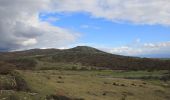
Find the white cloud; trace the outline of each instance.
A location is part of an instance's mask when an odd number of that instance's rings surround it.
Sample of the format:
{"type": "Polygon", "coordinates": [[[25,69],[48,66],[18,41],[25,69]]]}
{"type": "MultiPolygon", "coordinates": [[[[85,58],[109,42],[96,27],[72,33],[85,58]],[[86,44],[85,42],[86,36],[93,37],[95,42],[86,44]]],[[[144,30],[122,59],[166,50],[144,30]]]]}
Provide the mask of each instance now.
{"type": "Polygon", "coordinates": [[[89,28],[91,26],[87,25],[82,25],[79,27],[84,28],[89,28]]]}
{"type": "Polygon", "coordinates": [[[147,24],[154,25],[152,24],[170,25],[170,1],[168,0],[55,0],[57,1],[53,1],[56,11],[61,12],[86,12],[90,14],[94,17],[100,18],[104,18],[113,21],[113,22],[126,21],[138,24],[147,24]]]}
{"type": "Polygon", "coordinates": [[[170,47],[170,41],[166,41],[168,42],[154,43],[156,44],[152,43],[146,43],[143,45],[147,48],[159,48],[166,47],[170,47]]]}
{"type": "Polygon", "coordinates": [[[84,24],[85,25],[81,25],[80,28],[87,29],[93,29],[97,30],[101,28],[99,27],[94,25],[90,25],[84,24]]]}
{"type": "Polygon", "coordinates": [[[60,19],[54,16],[51,16],[47,18],[43,21],[46,21],[50,23],[55,22],[60,20],[60,19]]]}
{"type": "Polygon", "coordinates": [[[139,44],[137,47],[132,45],[128,46],[124,46],[112,48],[102,49],[104,50],[111,53],[116,54],[124,55],[133,56],[148,55],[157,55],[164,54],[168,54],[170,53],[169,49],[170,51],[170,41],[165,41],[167,42],[153,43],[149,43],[139,44]]]}
{"type": "Polygon", "coordinates": [[[37,40],[33,38],[32,39],[28,39],[28,40],[22,42],[22,45],[25,46],[33,45],[37,43],[37,40]]]}
{"type": "MultiPolygon", "coordinates": [[[[79,33],[72,32],[66,29],[57,26],[53,26],[46,22],[40,22],[39,17],[40,12],[69,12],[67,13],[76,12],[82,12],[89,13],[92,17],[99,18],[104,18],[113,22],[126,21],[138,24],[153,24],[170,25],[170,0],[0,0],[0,49],[7,50],[23,48],[40,47],[61,47],[68,44],[73,43],[79,37],[79,33]]],[[[139,49],[135,50],[137,48],[131,47],[127,47],[129,48],[121,47],[114,50],[124,52],[128,51],[133,55],[133,51],[140,52],[147,51],[142,48],[166,48],[170,45],[166,43],[161,43],[155,44],[149,43],[151,44],[146,44],[139,49]]],[[[49,21],[56,21],[59,19],[50,18],[49,21]]],[[[141,40],[136,40],[139,41],[141,40]]]]}
{"type": "Polygon", "coordinates": [[[49,46],[49,44],[55,44],[54,47],[60,46],[61,45],[65,45],[69,44],[73,42],[77,39],[77,35],[73,32],[66,30],[66,29],[55,26],[55,27],[51,25],[46,22],[42,22],[39,20],[39,16],[40,12],[47,11],[47,12],[51,11],[51,7],[50,6],[52,2],[51,1],[51,0],[6,0],[0,0],[0,50],[12,50],[28,48],[32,48],[31,44],[32,45],[36,47],[49,46]],[[45,39],[50,41],[48,43],[44,43],[45,39]]]}

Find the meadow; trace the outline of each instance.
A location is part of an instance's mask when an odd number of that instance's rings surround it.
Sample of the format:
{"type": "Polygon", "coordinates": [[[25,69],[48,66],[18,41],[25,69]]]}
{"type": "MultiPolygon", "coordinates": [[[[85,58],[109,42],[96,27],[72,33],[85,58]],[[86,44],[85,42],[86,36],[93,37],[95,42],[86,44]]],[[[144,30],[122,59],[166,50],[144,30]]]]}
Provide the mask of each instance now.
{"type": "Polygon", "coordinates": [[[13,75],[0,75],[1,81],[0,80],[1,85],[0,87],[7,87],[1,90],[0,100],[170,100],[170,81],[161,79],[162,77],[167,75],[169,73],[166,70],[150,72],[146,71],[133,71],[111,70],[88,70],[84,71],[78,70],[80,71],[74,70],[22,70],[18,70],[14,72],[16,72],[19,77],[21,77],[19,87],[19,90],[18,88],[16,80],[14,80],[13,75]],[[25,83],[21,80],[24,79],[25,83]]]}

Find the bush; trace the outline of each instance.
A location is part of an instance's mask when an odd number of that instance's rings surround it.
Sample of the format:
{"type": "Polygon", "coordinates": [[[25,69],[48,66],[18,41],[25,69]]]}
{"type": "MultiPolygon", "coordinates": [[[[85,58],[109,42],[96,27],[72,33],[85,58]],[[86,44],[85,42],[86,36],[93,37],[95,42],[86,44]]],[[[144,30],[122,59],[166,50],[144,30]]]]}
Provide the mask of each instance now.
{"type": "Polygon", "coordinates": [[[72,70],[76,70],[79,69],[75,66],[74,66],[70,69],[72,70]]]}
{"type": "Polygon", "coordinates": [[[9,100],[20,100],[19,96],[15,94],[13,94],[9,96],[9,100]]]}
{"type": "Polygon", "coordinates": [[[37,63],[36,60],[29,58],[19,58],[17,59],[11,59],[7,61],[7,62],[12,64],[16,66],[17,70],[18,69],[26,70],[35,68],[37,63]]]}
{"type": "Polygon", "coordinates": [[[85,100],[82,98],[73,98],[62,95],[48,95],[50,96],[46,96],[46,100],[85,100]]]}
{"type": "Polygon", "coordinates": [[[0,80],[0,90],[12,90],[16,88],[16,83],[13,78],[14,77],[12,77],[8,75],[4,75],[6,76],[1,76],[2,78],[0,80]]]}
{"type": "Polygon", "coordinates": [[[14,68],[14,65],[4,62],[1,61],[0,64],[0,74],[6,75],[10,73],[10,72],[14,70],[15,66],[14,68]]]}
{"type": "Polygon", "coordinates": [[[26,92],[31,91],[27,83],[19,72],[15,71],[12,71],[8,74],[10,75],[6,75],[2,76],[5,77],[1,80],[0,81],[0,89],[10,90],[25,91],[26,92]],[[6,80],[3,80],[4,79],[6,80]]]}
{"type": "Polygon", "coordinates": [[[20,73],[16,71],[12,71],[14,72],[11,72],[11,76],[13,76],[17,85],[16,88],[17,91],[30,91],[30,89],[27,83],[24,79],[20,74],[20,73]]]}
{"type": "Polygon", "coordinates": [[[85,70],[90,70],[86,67],[81,67],[80,70],[87,71],[85,70]]]}

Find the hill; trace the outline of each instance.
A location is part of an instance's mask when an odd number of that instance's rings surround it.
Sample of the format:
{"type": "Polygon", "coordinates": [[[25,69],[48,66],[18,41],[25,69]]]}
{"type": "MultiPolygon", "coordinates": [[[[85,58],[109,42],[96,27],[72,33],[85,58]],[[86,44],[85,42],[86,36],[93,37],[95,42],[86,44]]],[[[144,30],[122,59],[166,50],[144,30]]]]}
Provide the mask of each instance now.
{"type": "Polygon", "coordinates": [[[154,59],[129,57],[125,56],[110,54],[91,47],[83,46],[79,46],[74,48],[62,50],[56,49],[34,49],[23,51],[10,52],[0,53],[0,92],[1,90],[0,100],[65,100],[113,100],[113,98],[117,100],[155,100],[155,98],[162,100],[170,100],[170,83],[169,64],[170,60],[162,59],[154,59]],[[146,70],[157,70],[155,71],[144,71],[146,70]],[[131,71],[133,70],[140,70],[138,71],[131,71]],[[161,70],[163,69],[169,69],[167,70],[161,70]]]}
{"type": "Polygon", "coordinates": [[[26,67],[30,67],[32,65],[36,66],[37,61],[38,62],[45,63],[52,63],[52,64],[56,63],[75,64],[79,64],[83,66],[90,66],[98,68],[106,69],[123,70],[165,70],[170,69],[170,60],[151,59],[147,58],[130,57],[126,56],[116,55],[104,52],[94,48],[85,46],[79,46],[74,48],[61,50],[57,49],[34,49],[23,51],[11,52],[1,53],[1,61],[11,63],[19,67],[22,65],[26,66],[25,64],[30,64],[26,67]]]}

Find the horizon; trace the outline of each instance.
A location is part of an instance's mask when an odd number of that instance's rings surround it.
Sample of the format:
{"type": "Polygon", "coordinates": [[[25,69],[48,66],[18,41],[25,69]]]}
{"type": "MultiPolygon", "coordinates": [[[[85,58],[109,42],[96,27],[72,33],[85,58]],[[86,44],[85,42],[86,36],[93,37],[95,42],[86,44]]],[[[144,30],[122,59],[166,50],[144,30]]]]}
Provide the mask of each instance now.
{"type": "Polygon", "coordinates": [[[156,0],[158,1],[150,0],[147,1],[143,0],[134,0],[130,1],[124,0],[85,0],[64,0],[60,1],[44,0],[24,0],[26,1],[18,0],[6,0],[4,1],[0,1],[0,52],[14,51],[27,50],[36,48],[45,49],[47,48],[64,49],[72,48],[78,46],[88,46],[93,47],[106,52],[119,55],[140,57],[159,58],[170,58],[170,2],[168,1],[156,0]]]}
{"type": "Polygon", "coordinates": [[[20,50],[6,51],[0,51],[0,53],[8,53],[19,52],[23,52],[29,50],[27,51],[32,50],[53,50],[51,49],[56,50],[67,50],[79,47],[86,47],[96,49],[101,51],[107,53],[115,55],[123,56],[130,57],[144,58],[149,58],[153,59],[151,58],[156,59],[170,59],[170,57],[154,57],[150,55],[146,56],[148,57],[144,56],[140,55],[142,56],[132,56],[117,54],[115,54],[102,49],[103,48],[95,48],[90,46],[82,45],[83,46],[78,46],[67,48],[36,48],[26,49],[20,50]]]}

